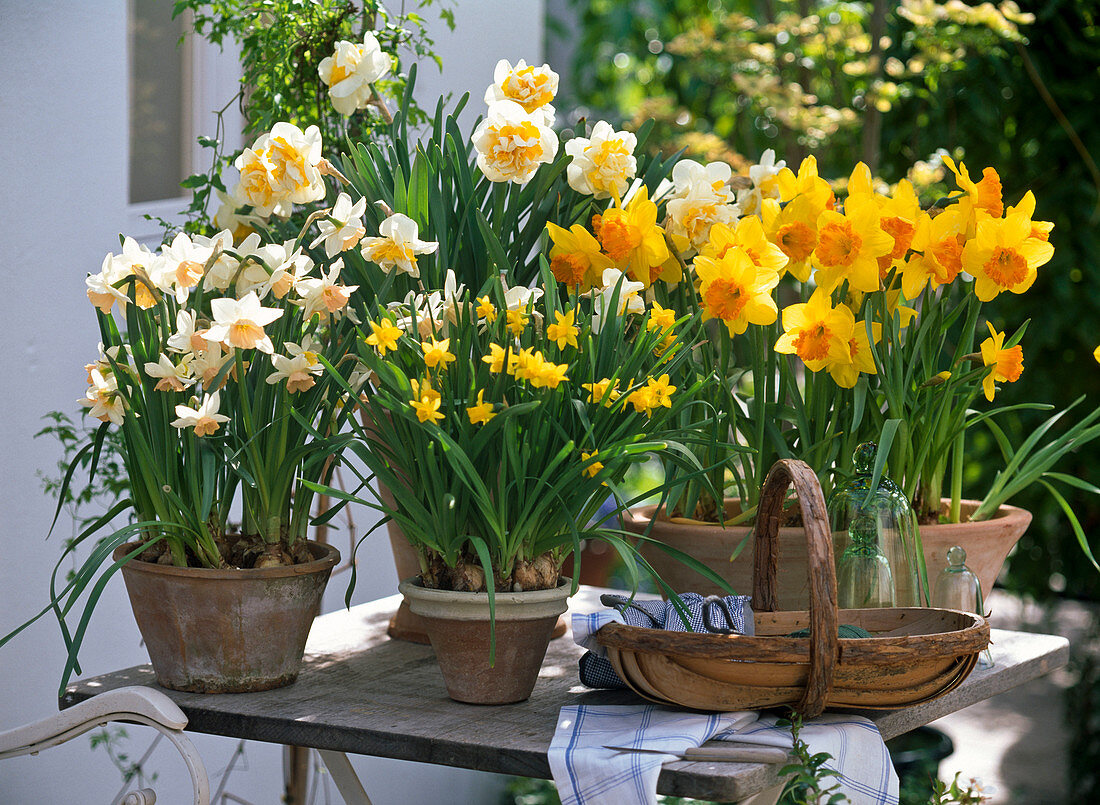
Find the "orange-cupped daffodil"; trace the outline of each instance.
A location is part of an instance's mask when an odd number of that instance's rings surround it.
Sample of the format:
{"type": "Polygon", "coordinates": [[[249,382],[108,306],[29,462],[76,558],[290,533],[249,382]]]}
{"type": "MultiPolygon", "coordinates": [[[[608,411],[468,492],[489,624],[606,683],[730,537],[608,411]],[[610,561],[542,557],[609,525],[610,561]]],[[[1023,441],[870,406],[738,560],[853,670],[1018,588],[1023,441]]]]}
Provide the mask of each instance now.
{"type": "Polygon", "coordinates": [[[987,322],[991,337],[984,340],[980,345],[982,359],[985,366],[992,367],[992,371],[983,379],[983,391],[988,402],[994,400],[995,382],[1016,382],[1023,372],[1023,349],[1019,344],[1009,348],[1004,348],[1005,333],[996,331],[992,324],[987,322]]]}
{"type": "Polygon", "coordinates": [[[810,370],[816,372],[834,363],[845,364],[851,363],[850,341],[854,336],[855,320],[851,310],[843,304],[833,308],[828,290],[818,287],[806,303],[793,304],[783,309],[782,322],[785,332],[777,341],[774,348],[777,352],[798,355],[810,370]]]}
{"type": "Polygon", "coordinates": [[[670,255],[665,239],[664,231],[657,223],[657,205],[648,199],[648,190],[643,185],[623,207],[613,206],[593,221],[593,227],[604,251],[619,269],[648,288],[662,273],[661,269],[669,259],[670,255]]]}
{"type": "Polygon", "coordinates": [[[1031,237],[1032,223],[1025,211],[1018,211],[1005,218],[983,218],[978,223],[975,237],[964,245],[961,256],[963,269],[975,277],[975,293],[982,302],[990,301],[1003,291],[1021,294],[1030,288],[1037,276],[1037,268],[1048,262],[1053,255],[1054,247],[1048,242],[1031,237]]]}
{"type": "Polygon", "coordinates": [[[774,322],[778,314],[771,292],[778,284],[780,275],[774,270],[757,266],[744,249],[735,246],[719,259],[699,255],[694,259],[695,271],[700,281],[699,294],[703,304],[704,320],[719,319],[725,323],[731,336],[745,332],[749,324],[766,325],[774,322]]]}
{"type": "MultiPolygon", "coordinates": [[[[855,322],[852,336],[848,341],[848,345],[851,363],[832,363],[825,367],[838,386],[845,388],[854,388],[860,373],[871,374],[877,373],[873,355],[870,348],[866,321],[855,322]]],[[[877,344],[881,336],[882,326],[878,321],[871,324],[874,341],[877,344]]]]}
{"type": "Polygon", "coordinates": [[[818,286],[830,292],[844,280],[848,281],[850,289],[872,293],[880,287],[878,259],[892,252],[894,239],[882,229],[876,202],[864,193],[847,199],[844,215],[829,209],[820,214],[817,223],[818,240],[811,260],[817,269],[815,277],[818,286]]]}
{"type": "Polygon", "coordinates": [[[615,262],[601,251],[600,242],[580,224],[575,224],[567,230],[548,221],[547,229],[553,245],[550,251],[550,268],[556,279],[563,284],[570,287],[579,286],[582,292],[600,284],[600,279],[604,270],[614,266],[615,262]]]}

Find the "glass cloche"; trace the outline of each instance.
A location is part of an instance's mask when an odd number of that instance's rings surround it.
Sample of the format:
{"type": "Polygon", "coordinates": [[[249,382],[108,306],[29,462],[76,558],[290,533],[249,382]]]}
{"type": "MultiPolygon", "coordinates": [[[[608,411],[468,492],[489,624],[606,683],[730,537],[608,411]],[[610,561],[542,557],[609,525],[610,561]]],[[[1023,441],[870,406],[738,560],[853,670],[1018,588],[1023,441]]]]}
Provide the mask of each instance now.
{"type": "Polygon", "coordinates": [[[871,487],[877,447],[872,441],[858,445],[853,455],[855,475],[835,491],[828,506],[837,561],[838,605],[842,608],[922,606],[919,532],[912,507],[899,486],[885,476],[881,477],[875,489],[871,487]]]}

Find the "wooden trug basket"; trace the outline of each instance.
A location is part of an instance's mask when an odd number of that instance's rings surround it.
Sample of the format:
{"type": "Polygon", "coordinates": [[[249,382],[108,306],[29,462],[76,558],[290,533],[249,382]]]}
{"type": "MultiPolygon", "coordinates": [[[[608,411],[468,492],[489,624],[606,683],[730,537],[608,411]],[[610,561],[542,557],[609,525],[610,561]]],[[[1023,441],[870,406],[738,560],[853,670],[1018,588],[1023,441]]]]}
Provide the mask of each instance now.
{"type": "Polygon", "coordinates": [[[756,636],[677,632],[613,624],[602,627],[597,636],[616,672],[635,692],[657,703],[709,711],[730,711],[790,705],[805,717],[814,717],[828,707],[851,709],[896,709],[939,698],[960,684],[974,668],[980,653],[989,643],[989,623],[975,613],[933,608],[884,608],[844,610],[838,614],[836,577],[830,527],[820,483],[811,468],[802,461],[785,459],[772,466],[762,490],[757,516],[753,602],[756,636]],[[810,611],[777,612],[778,529],[786,490],[793,484],[800,506],[807,539],[810,611]],[[872,638],[838,639],[838,623],[855,624],[874,634],[872,638]],[[793,638],[786,635],[809,626],[809,638],[793,638]]]}

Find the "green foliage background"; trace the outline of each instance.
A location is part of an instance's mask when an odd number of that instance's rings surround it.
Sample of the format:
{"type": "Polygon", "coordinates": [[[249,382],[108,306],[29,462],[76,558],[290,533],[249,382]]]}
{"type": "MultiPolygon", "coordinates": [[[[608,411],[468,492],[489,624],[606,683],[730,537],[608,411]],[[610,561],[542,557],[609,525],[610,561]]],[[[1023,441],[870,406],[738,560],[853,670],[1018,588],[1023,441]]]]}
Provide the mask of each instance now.
{"type": "MultiPolygon", "coordinates": [[[[1020,26],[1020,43],[985,26],[944,21],[923,27],[897,14],[897,3],[848,3],[770,0],[571,0],[581,25],[571,85],[562,90],[588,109],[588,114],[626,122],[653,114],[659,120],[654,139],[670,152],[685,146],[697,158],[726,158],[735,165],[753,163],[767,147],[795,166],[805,153],[814,152],[826,177],[844,177],[861,157],[887,182],[898,181],[917,160],[926,160],[939,148],[964,157],[972,173],[993,165],[1003,179],[1005,203],[1014,204],[1030,188],[1039,200],[1036,218],[1053,221],[1056,253],[1028,294],[998,298],[996,325],[1016,327],[1030,316],[1023,381],[1005,388],[999,402],[1043,401],[1062,408],[1084,393],[1089,409],[1100,403],[1100,368],[1091,353],[1100,341],[1100,194],[1100,176],[1092,155],[1100,154],[1100,122],[1093,95],[1100,75],[1100,5],[1086,0],[1022,1],[1019,10],[1035,14],[1034,24],[1020,26]],[[825,135],[800,119],[784,119],[783,104],[805,101],[789,90],[794,82],[813,90],[816,105],[854,112],[825,135]],[[768,89],[739,82],[738,73],[777,79],[768,89]],[[877,63],[866,33],[875,29],[886,35],[877,63]],[[888,75],[874,69],[892,59],[906,67],[888,75]],[[775,47],[748,50],[746,38],[775,47]],[[759,62],[771,52],[774,66],[759,62]],[[850,62],[872,60],[868,68],[850,62]]],[[[1008,585],[1041,599],[1059,593],[1100,600],[1100,577],[1086,561],[1057,505],[1037,485],[1012,502],[1033,511],[1036,519],[1009,564],[1008,585]]],[[[965,491],[981,496],[1001,461],[992,440],[975,437],[965,491]]],[[[1056,469],[1100,483],[1100,448],[1092,445],[1065,459],[1056,469]]],[[[1070,500],[1095,548],[1100,546],[1100,500],[1075,490],[1070,500]]],[[[1004,423],[1016,443],[1020,442],[1041,418],[1022,415],[1004,423]]]]}

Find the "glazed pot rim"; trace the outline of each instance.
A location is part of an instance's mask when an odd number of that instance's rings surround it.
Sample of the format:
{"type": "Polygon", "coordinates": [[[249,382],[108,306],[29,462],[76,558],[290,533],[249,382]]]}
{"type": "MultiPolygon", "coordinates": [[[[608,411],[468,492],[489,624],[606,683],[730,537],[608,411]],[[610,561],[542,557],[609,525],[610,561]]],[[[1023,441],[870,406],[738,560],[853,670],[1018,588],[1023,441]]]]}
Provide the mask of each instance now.
{"type": "MultiPolygon", "coordinates": [[[[400,581],[398,589],[408,602],[412,613],[427,617],[460,620],[478,620],[485,621],[489,619],[489,597],[487,592],[477,592],[442,590],[424,587],[417,576],[400,581]]],[[[494,594],[495,621],[529,620],[547,617],[556,618],[568,609],[567,601],[572,589],[572,580],[562,576],[555,588],[518,592],[499,592],[494,594]]]]}
{"type": "MultiPolygon", "coordinates": [[[[222,569],[179,567],[172,565],[162,565],[134,558],[124,563],[121,568],[124,572],[148,574],[152,575],[184,577],[215,581],[226,580],[253,580],[301,576],[330,571],[340,561],[340,553],[334,546],[306,539],[306,544],[315,558],[312,562],[263,568],[242,568],[222,569]]],[[[138,547],[138,542],[129,542],[117,547],[112,554],[112,559],[117,562],[124,559],[126,554],[138,547]]]]}
{"type": "MultiPolygon", "coordinates": [[[[1029,523],[1032,517],[1031,511],[1005,503],[1000,505],[995,515],[987,520],[979,521],[964,521],[960,523],[936,523],[921,525],[920,529],[986,525],[997,522],[1017,521],[1026,518],[1029,523]]],[[[663,512],[656,520],[660,523],[693,527],[720,528],[728,530],[740,529],[751,530],[753,525],[722,525],[718,523],[685,518],[670,518],[663,512]]],[[[646,525],[653,520],[658,507],[657,503],[625,509],[624,519],[638,525],[646,525]]],[[[977,500],[963,499],[960,504],[974,510],[981,502],[977,500]]],[[[784,526],[779,530],[794,529],[801,531],[801,526],[784,526]]],[[[739,501],[739,498],[727,497],[723,502],[739,501]]],[[[950,501],[947,497],[940,501],[950,501]]]]}

